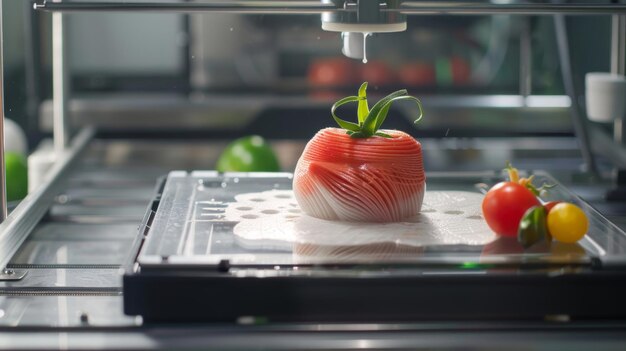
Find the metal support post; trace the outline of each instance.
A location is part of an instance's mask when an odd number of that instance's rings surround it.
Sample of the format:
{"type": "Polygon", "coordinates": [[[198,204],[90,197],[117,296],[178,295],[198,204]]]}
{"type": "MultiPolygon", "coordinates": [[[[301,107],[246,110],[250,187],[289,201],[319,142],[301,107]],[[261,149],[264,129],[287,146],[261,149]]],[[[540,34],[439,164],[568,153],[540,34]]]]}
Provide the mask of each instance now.
{"type": "MultiPolygon", "coordinates": [[[[63,13],[52,13],[52,69],[53,91],[53,135],[55,151],[58,156],[66,149],[70,142],[71,137],[70,133],[68,109],[69,78],[68,73],[66,36],[67,18],[63,13]]],[[[59,0],[54,1],[59,3],[59,0]]]]}
{"type": "Polygon", "coordinates": [[[3,26],[2,15],[2,1],[0,1],[0,223],[4,221],[8,215],[7,204],[6,181],[6,174],[4,152],[4,83],[3,74],[4,70],[3,59],[3,48],[4,44],[2,26],[3,26]]]}
{"type": "MultiPolygon", "coordinates": [[[[626,72],[626,15],[612,15],[611,46],[611,73],[624,76],[626,72]]],[[[626,170],[616,166],[613,172],[613,180],[615,188],[607,193],[607,200],[618,200],[623,201],[626,197],[626,170]]],[[[614,120],[613,140],[619,145],[626,146],[626,124],[624,120],[624,116],[618,116],[614,120]]]]}
{"type": "Polygon", "coordinates": [[[528,15],[521,18],[520,45],[520,74],[519,78],[520,82],[519,89],[522,96],[526,97],[532,94],[532,48],[531,37],[532,33],[531,26],[531,19],[528,15]]]}
{"type": "Polygon", "coordinates": [[[626,50],[626,15],[612,15],[612,20],[611,52],[611,72],[617,74],[624,75],[626,72],[626,62],[625,58],[626,50]]]}
{"type": "MultiPolygon", "coordinates": [[[[612,22],[611,45],[611,73],[619,75],[625,75],[626,71],[626,15],[612,15],[612,22]]],[[[614,122],[614,140],[622,145],[626,145],[626,124],[622,118],[616,118],[614,122]]]]}

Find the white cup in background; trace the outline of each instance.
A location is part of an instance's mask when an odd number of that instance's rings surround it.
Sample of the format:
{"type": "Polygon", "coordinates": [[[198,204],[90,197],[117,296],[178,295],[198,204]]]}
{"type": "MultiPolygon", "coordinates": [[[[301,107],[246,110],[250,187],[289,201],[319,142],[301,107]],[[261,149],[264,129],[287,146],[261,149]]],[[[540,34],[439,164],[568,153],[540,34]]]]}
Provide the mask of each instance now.
{"type": "Polygon", "coordinates": [[[601,122],[611,122],[617,119],[622,119],[626,117],[626,77],[620,75],[608,73],[595,72],[586,74],[585,81],[585,85],[586,109],[588,118],[592,121],[601,122]]]}

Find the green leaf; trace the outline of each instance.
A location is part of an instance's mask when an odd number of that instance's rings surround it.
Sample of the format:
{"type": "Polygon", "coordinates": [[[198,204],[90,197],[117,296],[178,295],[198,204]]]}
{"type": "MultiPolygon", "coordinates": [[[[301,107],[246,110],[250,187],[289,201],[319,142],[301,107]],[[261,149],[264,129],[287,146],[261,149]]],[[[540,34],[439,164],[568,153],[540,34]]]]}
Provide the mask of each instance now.
{"type": "Polygon", "coordinates": [[[415,124],[419,123],[422,119],[424,114],[423,109],[422,103],[421,102],[418,98],[414,98],[418,106],[419,112],[419,116],[415,119],[413,123],[415,124]]]}
{"type": "Polygon", "coordinates": [[[389,135],[381,132],[377,133],[387,116],[391,106],[394,101],[403,100],[411,100],[417,103],[419,110],[419,115],[414,123],[419,122],[423,115],[422,105],[419,99],[408,95],[407,90],[399,90],[388,95],[376,103],[370,111],[366,91],[369,83],[365,82],[359,87],[358,96],[348,96],[334,103],[331,109],[332,117],[340,127],[347,130],[347,134],[355,138],[367,138],[375,135],[387,138],[392,138],[389,135]],[[336,109],[341,106],[351,102],[357,102],[358,106],[357,115],[358,123],[349,122],[338,117],[335,113],[336,109]]]}
{"type": "Polygon", "coordinates": [[[546,221],[546,209],[542,206],[534,206],[527,211],[521,219],[518,231],[518,241],[525,249],[543,240],[549,240],[550,236],[549,237],[546,221]]]}
{"type": "Polygon", "coordinates": [[[376,132],[374,135],[386,138],[392,138],[392,136],[383,132],[376,132]]]}
{"type": "Polygon", "coordinates": [[[359,99],[358,106],[358,119],[359,125],[362,125],[366,118],[369,113],[369,108],[368,104],[366,91],[368,84],[367,82],[364,82],[359,89],[358,94],[359,99]]]}
{"type": "Polygon", "coordinates": [[[361,131],[358,132],[351,132],[353,133],[349,134],[351,138],[367,138],[372,136],[367,134],[361,131]]]}
{"type": "Polygon", "coordinates": [[[373,135],[375,133],[376,129],[375,130],[376,121],[379,115],[381,110],[384,108],[387,103],[393,99],[398,97],[407,95],[407,90],[400,90],[390,94],[377,102],[372,108],[370,112],[364,122],[363,121],[362,129],[367,132],[373,135]]]}
{"type": "Polygon", "coordinates": [[[337,108],[345,104],[352,102],[359,101],[359,96],[348,96],[336,102],[332,105],[331,112],[333,118],[337,123],[340,127],[350,131],[357,132],[361,130],[361,127],[357,124],[343,120],[336,115],[335,112],[337,108]]]}
{"type": "Polygon", "coordinates": [[[416,123],[420,121],[423,115],[422,107],[420,100],[412,96],[404,96],[396,97],[388,101],[382,109],[380,110],[379,115],[376,119],[376,123],[374,129],[376,131],[379,129],[386,118],[389,110],[391,106],[394,101],[405,100],[411,100],[416,102],[418,106],[420,113],[418,117],[414,123],[416,123]]]}

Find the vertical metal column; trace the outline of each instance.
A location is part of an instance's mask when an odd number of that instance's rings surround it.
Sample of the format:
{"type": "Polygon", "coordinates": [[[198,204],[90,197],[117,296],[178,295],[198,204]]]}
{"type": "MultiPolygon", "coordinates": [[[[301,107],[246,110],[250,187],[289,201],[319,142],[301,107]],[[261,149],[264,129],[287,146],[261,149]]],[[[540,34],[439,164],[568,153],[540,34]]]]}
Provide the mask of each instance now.
{"type": "Polygon", "coordinates": [[[531,19],[528,15],[521,18],[520,47],[520,69],[519,84],[520,95],[526,97],[532,94],[532,48],[531,37],[532,33],[531,28],[531,19]]]}
{"type": "Polygon", "coordinates": [[[622,75],[626,74],[626,62],[625,58],[626,48],[626,15],[612,15],[612,26],[611,49],[611,72],[622,75]]]}
{"type": "MultiPolygon", "coordinates": [[[[612,15],[612,22],[611,45],[611,73],[621,75],[626,75],[626,15],[612,15]]],[[[626,125],[623,118],[615,118],[614,123],[614,140],[622,145],[626,145],[626,125]]]]}
{"type": "Polygon", "coordinates": [[[0,0],[0,223],[4,221],[8,215],[7,204],[6,181],[6,174],[4,152],[4,83],[3,74],[4,70],[3,59],[3,32],[2,28],[3,24],[2,17],[2,8],[3,2],[0,0]]]}
{"type": "Polygon", "coordinates": [[[33,11],[31,1],[23,1],[24,22],[22,27],[24,31],[25,69],[26,110],[27,121],[26,126],[27,137],[31,140],[32,136],[40,133],[38,119],[37,120],[41,98],[40,91],[41,82],[41,50],[40,15],[39,11],[33,11]]]}
{"type": "MultiPolygon", "coordinates": [[[[70,142],[71,134],[69,123],[68,108],[69,79],[68,74],[66,35],[67,18],[62,12],[52,13],[52,69],[53,91],[53,135],[55,151],[58,155],[66,149],[70,142]]],[[[54,0],[54,2],[60,2],[60,0],[54,0]]]]}
{"type": "Polygon", "coordinates": [[[204,28],[205,16],[200,13],[189,17],[190,22],[189,27],[190,28],[188,41],[191,61],[189,65],[189,70],[190,92],[192,97],[197,96],[202,96],[209,83],[209,74],[207,68],[207,59],[205,56],[205,48],[206,44],[204,38],[204,28]]]}
{"type": "Polygon", "coordinates": [[[591,150],[591,146],[587,121],[578,101],[578,90],[575,82],[569,46],[569,41],[565,18],[563,15],[554,15],[554,23],[560,67],[566,94],[570,97],[571,105],[570,112],[574,129],[575,135],[580,141],[581,155],[585,163],[585,171],[600,179],[600,174],[593,154],[591,150]]]}

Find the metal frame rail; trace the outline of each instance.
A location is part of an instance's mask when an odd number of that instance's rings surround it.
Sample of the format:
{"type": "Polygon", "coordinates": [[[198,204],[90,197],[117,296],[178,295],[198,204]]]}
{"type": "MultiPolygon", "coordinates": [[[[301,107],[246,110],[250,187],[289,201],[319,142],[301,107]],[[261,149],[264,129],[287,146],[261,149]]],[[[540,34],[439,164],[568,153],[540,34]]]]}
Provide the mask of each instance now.
{"type": "MultiPolygon", "coordinates": [[[[184,2],[151,3],[145,2],[82,2],[78,1],[66,2],[53,2],[45,0],[34,3],[34,8],[38,10],[72,12],[97,11],[143,11],[186,12],[222,12],[256,14],[304,14],[349,11],[357,11],[356,6],[351,6],[353,2],[343,2],[343,6],[329,2],[292,0],[250,1],[239,0],[231,1],[215,1],[194,3],[184,2]]],[[[424,1],[403,1],[398,8],[384,8],[380,11],[400,12],[404,14],[441,15],[480,15],[503,14],[547,15],[564,14],[587,15],[603,15],[626,14],[626,5],[616,4],[540,4],[536,3],[520,4],[498,4],[461,1],[432,2],[424,1]]]]}
{"type": "Polygon", "coordinates": [[[74,139],[73,144],[57,157],[55,163],[49,171],[46,181],[35,191],[29,194],[12,212],[0,225],[0,271],[4,268],[23,242],[41,219],[45,215],[55,198],[62,189],[64,181],[79,157],[92,139],[95,134],[95,130],[91,128],[85,128],[74,139]]]}
{"type": "Polygon", "coordinates": [[[6,182],[6,174],[4,154],[4,79],[3,75],[4,71],[3,54],[4,41],[3,40],[3,29],[2,31],[3,24],[2,17],[3,13],[2,8],[2,4],[0,1],[0,223],[4,222],[7,216],[7,205],[6,182]]]}

